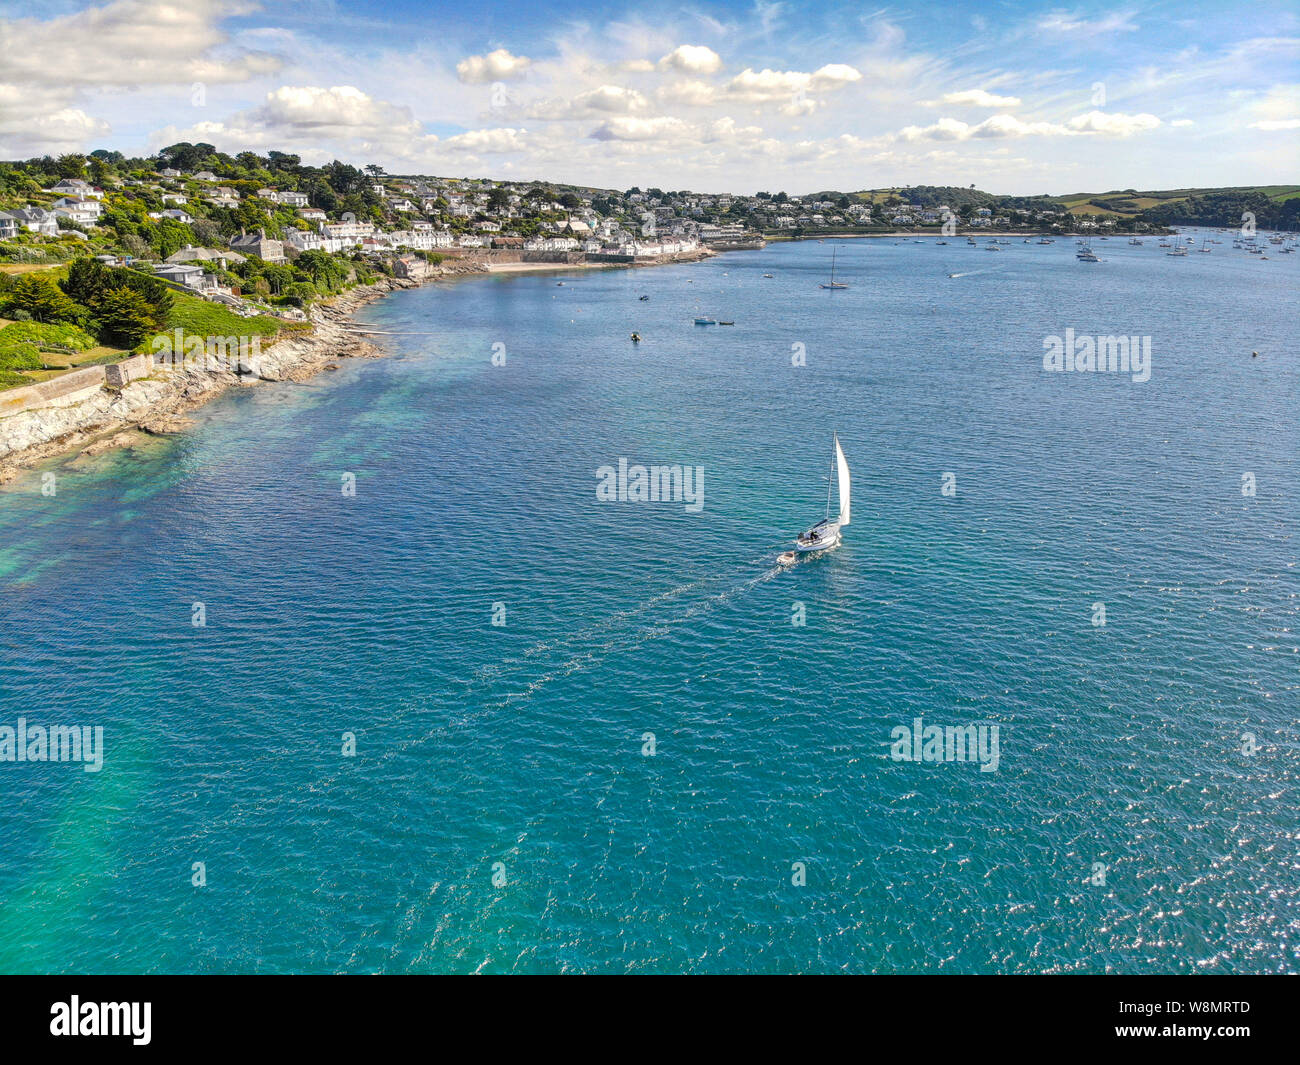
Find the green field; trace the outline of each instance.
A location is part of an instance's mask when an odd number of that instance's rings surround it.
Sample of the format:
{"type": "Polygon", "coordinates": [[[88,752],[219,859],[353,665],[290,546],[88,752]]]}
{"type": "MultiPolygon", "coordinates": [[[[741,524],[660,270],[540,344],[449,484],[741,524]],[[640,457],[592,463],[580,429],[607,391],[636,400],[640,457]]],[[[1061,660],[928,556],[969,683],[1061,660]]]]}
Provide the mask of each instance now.
{"type": "Polygon", "coordinates": [[[1201,196],[1212,193],[1261,193],[1278,203],[1300,196],[1300,185],[1279,185],[1275,186],[1252,186],[1213,188],[1189,188],[1170,190],[1116,190],[1100,193],[1076,193],[1051,198],[1077,215],[1109,213],[1122,217],[1131,217],[1143,210],[1169,203],[1184,201],[1193,196],[1201,196]],[[1098,201],[1109,203],[1116,201],[1129,201],[1133,207],[1099,206],[1098,201]]]}

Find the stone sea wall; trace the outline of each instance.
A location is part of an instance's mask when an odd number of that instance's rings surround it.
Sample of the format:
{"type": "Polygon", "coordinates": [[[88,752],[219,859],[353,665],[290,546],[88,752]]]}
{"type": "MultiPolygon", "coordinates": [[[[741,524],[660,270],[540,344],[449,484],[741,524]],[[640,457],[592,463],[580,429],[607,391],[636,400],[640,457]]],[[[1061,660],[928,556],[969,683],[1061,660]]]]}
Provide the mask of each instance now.
{"type": "Polygon", "coordinates": [[[349,330],[350,315],[356,308],[396,288],[414,287],[415,281],[387,280],[352,290],[331,303],[312,309],[312,332],[286,337],[264,348],[253,374],[238,375],[229,371],[155,366],[152,356],[139,356],[108,367],[88,367],[31,386],[0,392],[0,484],[15,478],[21,469],[53,456],[81,448],[107,435],[135,428],[155,433],[172,432],[186,424],[183,415],[232,387],[256,382],[306,379],[335,358],[379,355],[377,348],[349,330]]]}

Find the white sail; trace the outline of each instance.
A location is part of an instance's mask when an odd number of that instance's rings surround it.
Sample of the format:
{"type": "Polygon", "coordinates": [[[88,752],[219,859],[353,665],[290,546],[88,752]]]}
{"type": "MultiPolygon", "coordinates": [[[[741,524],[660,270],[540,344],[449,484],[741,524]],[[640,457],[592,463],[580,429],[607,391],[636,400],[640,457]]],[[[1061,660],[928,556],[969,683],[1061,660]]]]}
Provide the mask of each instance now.
{"type": "Polygon", "coordinates": [[[838,525],[842,527],[850,525],[850,474],[847,462],[836,434],[835,439],[835,451],[837,471],[839,502],[840,506],[838,525]]]}

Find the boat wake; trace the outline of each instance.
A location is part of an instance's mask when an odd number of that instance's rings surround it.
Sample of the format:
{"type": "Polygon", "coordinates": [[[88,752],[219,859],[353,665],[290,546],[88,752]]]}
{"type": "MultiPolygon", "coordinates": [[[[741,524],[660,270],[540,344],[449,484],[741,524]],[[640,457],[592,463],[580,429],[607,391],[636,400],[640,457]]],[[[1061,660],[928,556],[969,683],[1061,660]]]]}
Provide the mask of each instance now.
{"type": "MultiPolygon", "coordinates": [[[[385,726],[384,732],[437,713],[442,720],[402,742],[385,743],[374,726],[369,727],[367,745],[383,751],[374,758],[378,768],[405,758],[451,733],[459,733],[501,710],[525,705],[557,679],[599,668],[611,656],[631,652],[650,641],[667,637],[783,572],[768,553],[731,572],[684,583],[655,594],[639,604],[617,612],[561,637],[538,641],[518,653],[473,671],[455,689],[407,701],[396,709],[385,726]],[[465,707],[464,712],[447,714],[446,707],[465,707]],[[763,565],[761,572],[753,573],[754,565],[763,565]]],[[[194,833],[196,846],[215,834],[250,820],[264,821],[270,808],[302,801],[304,795],[321,796],[356,775],[342,767],[301,788],[266,797],[254,808],[233,809],[228,817],[207,823],[194,833]]]]}

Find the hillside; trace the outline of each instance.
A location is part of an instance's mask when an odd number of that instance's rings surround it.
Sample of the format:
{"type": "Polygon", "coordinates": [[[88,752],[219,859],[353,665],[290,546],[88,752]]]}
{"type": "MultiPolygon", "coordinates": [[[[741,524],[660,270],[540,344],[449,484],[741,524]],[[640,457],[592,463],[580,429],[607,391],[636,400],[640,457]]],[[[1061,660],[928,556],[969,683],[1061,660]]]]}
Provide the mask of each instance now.
{"type": "Polygon", "coordinates": [[[928,207],[945,204],[959,211],[966,204],[997,209],[1063,208],[1076,217],[1105,216],[1145,222],[1155,226],[1200,225],[1227,227],[1239,225],[1245,212],[1253,214],[1259,227],[1293,229],[1300,227],[1300,184],[1214,188],[1191,188],[1141,191],[1134,188],[1097,193],[1074,193],[1056,196],[1001,196],[969,187],[943,187],[923,186],[865,190],[850,194],[854,199],[879,205],[895,199],[928,207]]]}

